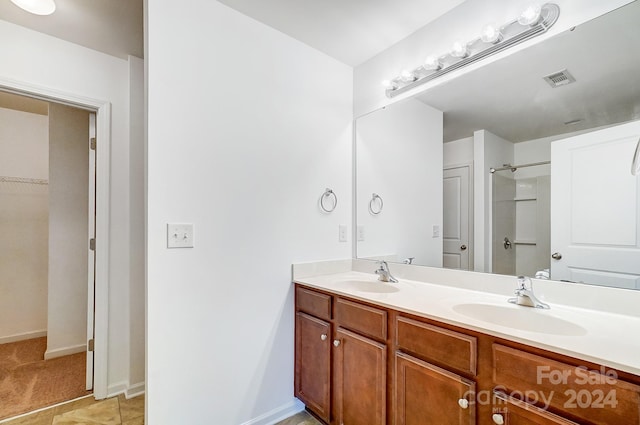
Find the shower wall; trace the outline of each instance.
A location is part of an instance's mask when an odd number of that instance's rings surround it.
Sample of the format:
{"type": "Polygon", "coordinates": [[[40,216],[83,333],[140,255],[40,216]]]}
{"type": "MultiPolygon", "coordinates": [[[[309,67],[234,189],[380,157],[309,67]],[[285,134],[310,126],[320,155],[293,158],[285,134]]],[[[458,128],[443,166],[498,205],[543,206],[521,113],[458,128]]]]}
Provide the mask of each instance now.
{"type": "Polygon", "coordinates": [[[492,248],[492,273],[516,275],[516,248],[513,243],[515,238],[516,218],[516,208],[515,203],[516,185],[514,179],[495,173],[493,177],[492,227],[493,231],[492,248]]]}
{"type": "MultiPolygon", "coordinates": [[[[0,344],[45,335],[47,327],[48,245],[48,185],[0,181],[0,277],[0,344]]],[[[49,163],[48,140],[48,116],[0,107],[0,177],[22,178],[47,180],[49,163]]]]}

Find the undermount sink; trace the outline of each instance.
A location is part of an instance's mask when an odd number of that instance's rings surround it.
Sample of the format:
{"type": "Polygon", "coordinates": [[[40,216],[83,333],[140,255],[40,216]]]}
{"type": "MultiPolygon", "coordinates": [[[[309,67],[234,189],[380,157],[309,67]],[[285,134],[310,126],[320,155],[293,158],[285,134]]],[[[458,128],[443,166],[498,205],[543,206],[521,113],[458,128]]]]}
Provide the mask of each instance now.
{"type": "Polygon", "coordinates": [[[482,321],[520,330],[545,334],[573,336],[585,335],[587,332],[584,328],[572,322],[556,317],[549,315],[548,310],[541,310],[529,307],[515,306],[506,305],[502,306],[493,304],[477,303],[468,303],[466,304],[458,304],[452,307],[454,311],[462,315],[482,321]]]}
{"type": "Polygon", "coordinates": [[[339,282],[339,285],[343,286],[349,289],[361,292],[376,293],[390,293],[397,292],[399,289],[386,282],[375,281],[357,280],[347,280],[339,282]]]}

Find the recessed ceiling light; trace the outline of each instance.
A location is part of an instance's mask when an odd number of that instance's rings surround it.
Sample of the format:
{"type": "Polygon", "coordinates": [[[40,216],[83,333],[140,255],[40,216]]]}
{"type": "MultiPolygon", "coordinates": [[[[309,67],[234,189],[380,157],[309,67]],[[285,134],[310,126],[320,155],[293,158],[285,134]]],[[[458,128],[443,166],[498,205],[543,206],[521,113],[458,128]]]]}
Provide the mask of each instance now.
{"type": "Polygon", "coordinates": [[[11,0],[14,4],[26,11],[38,15],[50,15],[56,10],[56,6],[54,0],[11,0]]]}

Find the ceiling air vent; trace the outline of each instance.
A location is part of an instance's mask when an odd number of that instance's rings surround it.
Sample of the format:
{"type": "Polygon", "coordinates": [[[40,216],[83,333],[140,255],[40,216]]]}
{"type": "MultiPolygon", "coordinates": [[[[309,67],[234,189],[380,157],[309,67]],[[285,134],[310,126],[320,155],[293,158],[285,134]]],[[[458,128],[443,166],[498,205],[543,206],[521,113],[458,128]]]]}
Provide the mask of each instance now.
{"type": "Polygon", "coordinates": [[[566,69],[561,71],[548,75],[542,78],[553,88],[554,88],[566,85],[572,83],[576,81],[574,77],[566,69]]]}

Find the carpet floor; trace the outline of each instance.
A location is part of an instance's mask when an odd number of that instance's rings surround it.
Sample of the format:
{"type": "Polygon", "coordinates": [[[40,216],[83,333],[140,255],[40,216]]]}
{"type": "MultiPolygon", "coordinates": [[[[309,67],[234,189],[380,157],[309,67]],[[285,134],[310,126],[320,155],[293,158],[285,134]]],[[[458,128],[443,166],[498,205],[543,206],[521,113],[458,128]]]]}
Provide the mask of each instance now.
{"type": "Polygon", "coordinates": [[[0,420],[37,409],[89,394],[85,389],[86,371],[86,353],[80,353],[47,360],[43,360],[46,349],[46,337],[5,344],[0,344],[0,420]]]}

